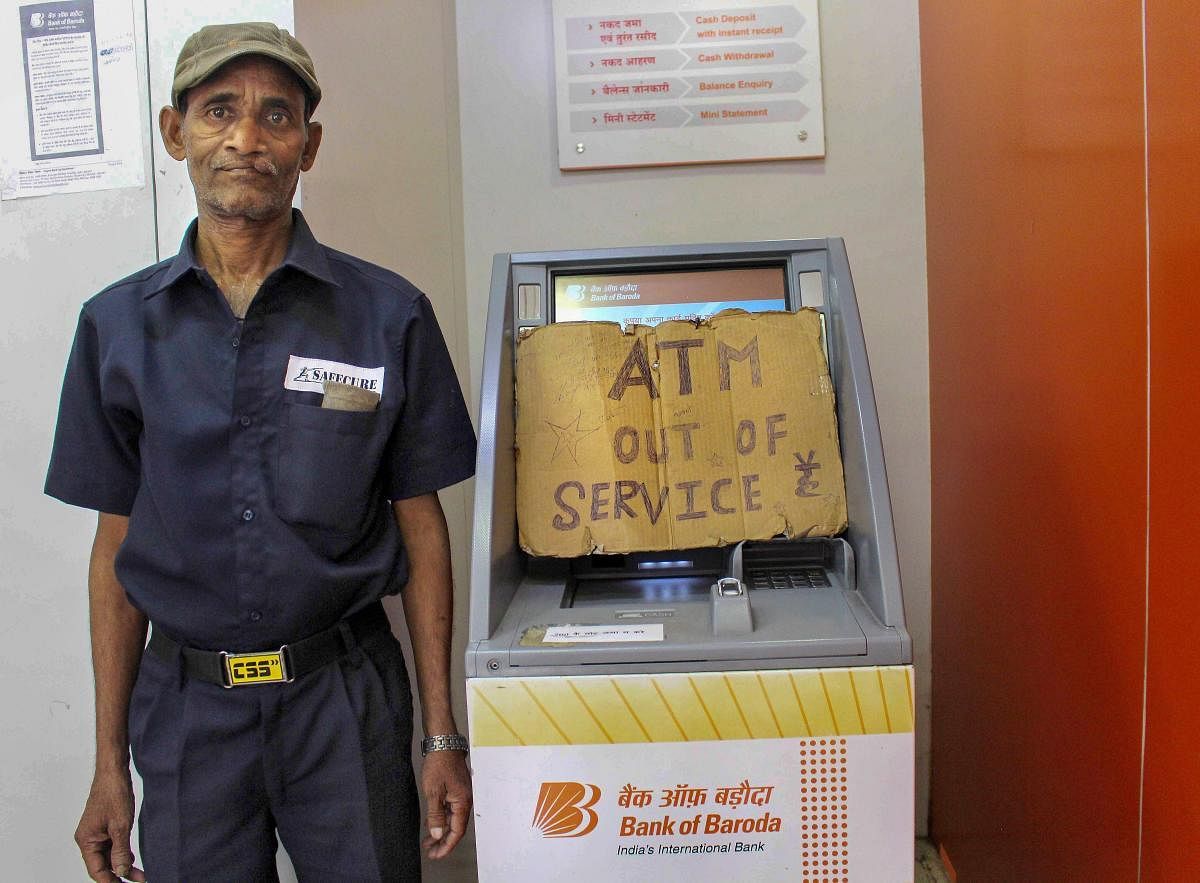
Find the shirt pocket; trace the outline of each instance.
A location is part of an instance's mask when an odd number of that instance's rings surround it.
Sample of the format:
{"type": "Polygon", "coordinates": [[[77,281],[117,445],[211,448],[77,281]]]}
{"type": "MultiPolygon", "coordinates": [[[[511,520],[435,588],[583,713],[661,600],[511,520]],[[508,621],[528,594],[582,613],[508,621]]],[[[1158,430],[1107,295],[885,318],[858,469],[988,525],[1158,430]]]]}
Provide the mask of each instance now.
{"type": "Polygon", "coordinates": [[[276,511],[283,521],[352,533],[361,527],[368,513],[378,505],[377,480],[388,427],[385,411],[343,411],[293,403],[285,403],[276,470],[276,511]]]}

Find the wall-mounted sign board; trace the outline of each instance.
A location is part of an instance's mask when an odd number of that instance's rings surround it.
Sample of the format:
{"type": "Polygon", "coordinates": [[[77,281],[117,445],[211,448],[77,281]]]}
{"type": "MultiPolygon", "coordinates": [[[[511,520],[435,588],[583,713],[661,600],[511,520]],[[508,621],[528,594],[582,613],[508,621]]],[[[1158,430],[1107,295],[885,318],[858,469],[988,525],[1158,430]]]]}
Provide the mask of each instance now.
{"type": "Polygon", "coordinates": [[[559,166],[564,170],[823,157],[824,141],[817,0],[772,3],[768,0],[673,0],[554,0],[559,166]]]}

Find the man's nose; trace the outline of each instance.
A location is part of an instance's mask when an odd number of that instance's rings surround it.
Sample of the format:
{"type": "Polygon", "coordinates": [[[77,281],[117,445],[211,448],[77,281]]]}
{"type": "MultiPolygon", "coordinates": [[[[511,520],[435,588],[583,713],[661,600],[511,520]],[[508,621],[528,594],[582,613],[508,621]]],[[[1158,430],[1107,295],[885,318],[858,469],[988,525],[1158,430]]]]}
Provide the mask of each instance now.
{"type": "Polygon", "coordinates": [[[246,114],[239,117],[228,131],[227,145],[240,153],[252,153],[263,149],[262,129],[257,118],[252,114],[246,114]]]}

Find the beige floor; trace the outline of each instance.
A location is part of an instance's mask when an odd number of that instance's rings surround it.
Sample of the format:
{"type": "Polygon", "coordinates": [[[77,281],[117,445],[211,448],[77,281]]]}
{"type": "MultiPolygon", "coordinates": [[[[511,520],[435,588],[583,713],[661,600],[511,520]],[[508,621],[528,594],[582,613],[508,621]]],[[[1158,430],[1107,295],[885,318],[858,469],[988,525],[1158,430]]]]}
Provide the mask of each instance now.
{"type": "MultiPolygon", "coordinates": [[[[459,848],[447,859],[435,863],[426,862],[423,869],[423,879],[428,883],[474,883],[477,879],[473,838],[463,841],[459,848]]],[[[946,874],[935,847],[928,840],[917,840],[915,848],[915,861],[913,883],[950,883],[950,879],[946,874]]]]}

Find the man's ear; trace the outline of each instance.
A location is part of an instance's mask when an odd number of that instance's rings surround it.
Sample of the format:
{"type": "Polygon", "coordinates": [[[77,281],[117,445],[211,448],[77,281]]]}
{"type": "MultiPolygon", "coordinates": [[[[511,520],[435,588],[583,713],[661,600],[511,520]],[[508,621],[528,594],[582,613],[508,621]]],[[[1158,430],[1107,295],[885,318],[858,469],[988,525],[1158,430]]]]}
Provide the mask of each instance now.
{"type": "Polygon", "coordinates": [[[318,122],[307,122],[308,136],[301,158],[300,169],[306,172],[312,168],[323,136],[322,124],[318,122]]]}
{"type": "Polygon", "coordinates": [[[164,106],[159,112],[159,123],[160,133],[165,147],[169,155],[177,161],[185,160],[185,152],[182,134],[183,114],[177,109],[171,106],[164,106]]]}

